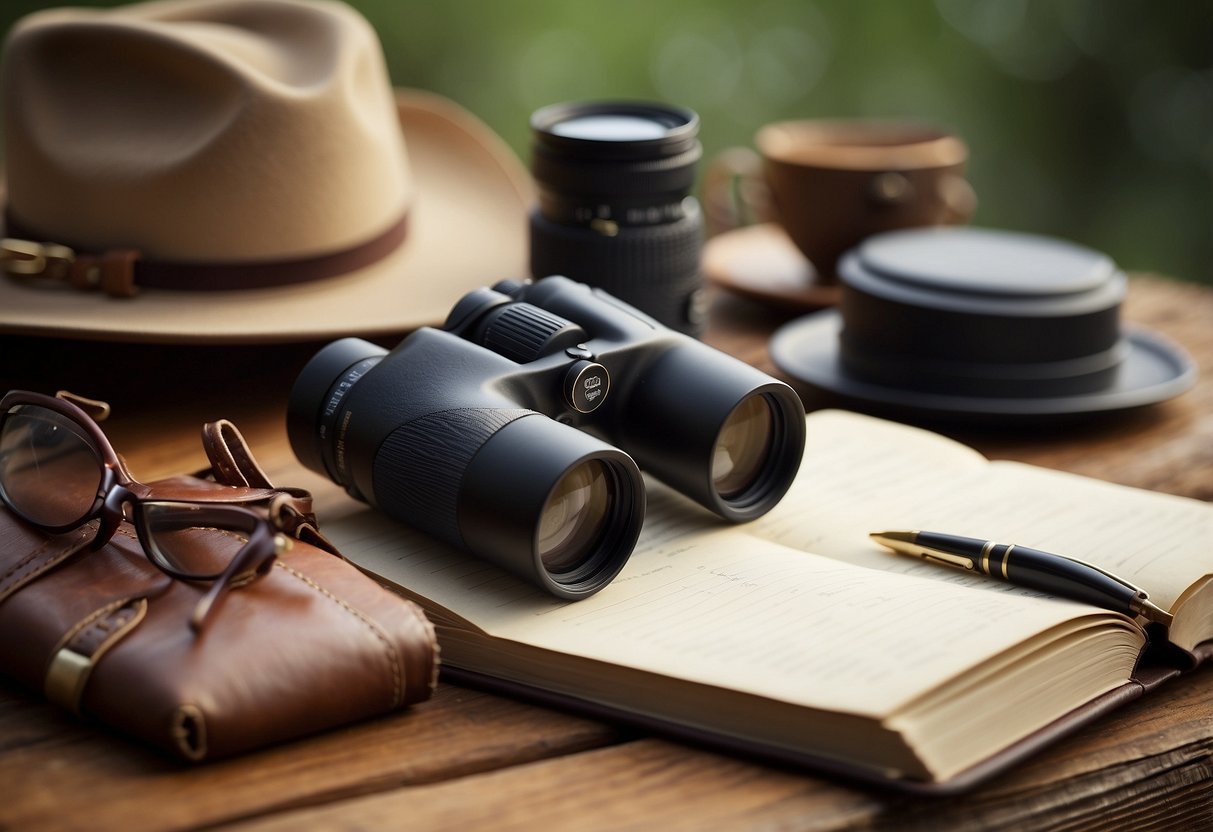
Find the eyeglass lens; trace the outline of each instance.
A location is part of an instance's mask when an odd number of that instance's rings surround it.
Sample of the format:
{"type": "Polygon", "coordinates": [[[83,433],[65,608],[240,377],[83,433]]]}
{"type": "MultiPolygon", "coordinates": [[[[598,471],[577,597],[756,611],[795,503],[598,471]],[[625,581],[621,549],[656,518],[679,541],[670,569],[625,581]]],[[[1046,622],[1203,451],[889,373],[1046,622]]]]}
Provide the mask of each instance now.
{"type": "Polygon", "coordinates": [[[92,440],[83,429],[68,417],[38,405],[15,405],[4,415],[0,435],[0,491],[10,507],[31,522],[48,527],[66,527],[82,521],[93,509],[104,477],[104,463],[92,440]]]}
{"type": "Polygon", "coordinates": [[[218,509],[171,502],[145,502],[141,507],[143,518],[140,530],[146,532],[145,547],[163,569],[180,577],[201,580],[217,579],[248,542],[252,529],[239,526],[244,518],[240,515],[218,509]]]}

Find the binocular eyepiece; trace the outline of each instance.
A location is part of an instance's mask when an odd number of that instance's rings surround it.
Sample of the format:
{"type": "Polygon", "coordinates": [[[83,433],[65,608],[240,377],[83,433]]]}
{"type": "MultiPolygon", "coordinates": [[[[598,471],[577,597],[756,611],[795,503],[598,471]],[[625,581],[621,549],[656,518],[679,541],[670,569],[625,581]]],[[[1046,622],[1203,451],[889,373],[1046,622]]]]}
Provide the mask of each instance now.
{"type": "Polygon", "coordinates": [[[290,443],[301,462],[391,516],[505,568],[562,598],[579,599],[600,590],[623,568],[638,538],[644,517],[645,488],[637,465],[728,521],[739,522],[762,516],[781,500],[799,468],[805,441],[803,406],[792,389],[752,367],[662,325],[606,293],[558,276],[531,283],[508,281],[469,293],[455,305],[442,329],[420,328],[390,352],[352,337],[327,345],[304,367],[291,393],[287,420],[290,443]]]}

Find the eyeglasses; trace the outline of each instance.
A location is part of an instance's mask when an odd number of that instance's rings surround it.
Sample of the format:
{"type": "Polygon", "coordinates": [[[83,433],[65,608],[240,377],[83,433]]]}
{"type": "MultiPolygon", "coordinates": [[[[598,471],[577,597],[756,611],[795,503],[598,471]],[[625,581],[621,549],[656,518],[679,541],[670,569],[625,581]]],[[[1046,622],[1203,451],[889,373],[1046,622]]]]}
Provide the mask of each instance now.
{"type": "Polygon", "coordinates": [[[168,576],[185,581],[213,582],[194,610],[190,625],[200,632],[227,590],[267,573],[277,555],[290,546],[289,539],[259,513],[234,504],[157,499],[154,487],[135,481],[95,421],[82,408],[66,400],[24,391],[11,391],[0,400],[0,498],[8,508],[28,522],[54,534],[69,531],[95,519],[99,524],[90,548],[97,551],[111,539],[124,519],[132,522],[148,559],[168,576]]]}

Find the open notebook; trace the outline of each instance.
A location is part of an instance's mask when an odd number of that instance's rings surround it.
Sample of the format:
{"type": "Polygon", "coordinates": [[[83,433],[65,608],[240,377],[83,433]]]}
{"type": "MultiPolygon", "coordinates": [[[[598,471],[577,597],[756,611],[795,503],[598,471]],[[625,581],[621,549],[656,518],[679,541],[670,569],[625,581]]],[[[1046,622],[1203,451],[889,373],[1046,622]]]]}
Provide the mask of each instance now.
{"type": "Polygon", "coordinates": [[[645,529],[630,562],[611,585],[585,601],[561,602],[483,562],[454,551],[345,498],[332,499],[321,515],[326,533],[351,561],[423,605],[437,626],[444,665],[474,679],[723,744],[914,788],[950,790],[971,784],[1207,655],[1199,645],[1213,636],[1213,505],[1009,462],[990,462],[971,449],[928,431],[841,411],[823,411],[808,416],[808,447],[798,479],[779,506],[759,521],[731,526],[652,480],[645,529]],[[920,528],[1012,542],[1087,560],[1145,588],[1154,602],[1176,615],[1169,634],[1114,613],[893,554],[869,539],[868,533],[887,528],[920,528]],[[1164,654],[1171,666],[1159,668],[1138,659],[1164,654]],[[1179,650],[1145,650],[1168,637],[1179,650]]]}

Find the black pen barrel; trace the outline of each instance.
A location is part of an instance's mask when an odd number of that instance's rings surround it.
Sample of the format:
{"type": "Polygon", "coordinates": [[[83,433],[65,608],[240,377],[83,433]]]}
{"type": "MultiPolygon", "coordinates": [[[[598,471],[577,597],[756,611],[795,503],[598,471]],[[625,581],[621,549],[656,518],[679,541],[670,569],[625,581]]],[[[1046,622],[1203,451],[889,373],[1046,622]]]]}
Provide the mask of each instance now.
{"type": "Polygon", "coordinates": [[[983,546],[988,542],[982,539],[968,537],[937,532],[920,531],[915,533],[914,540],[916,544],[967,557],[979,557],[983,546]]]}
{"type": "Polygon", "coordinates": [[[935,532],[919,532],[914,539],[916,544],[973,559],[975,571],[1027,588],[1110,609],[1130,615],[1136,615],[1133,605],[1140,593],[1137,589],[1089,565],[1033,548],[935,532]]]}
{"type": "Polygon", "coordinates": [[[1137,614],[1132,605],[1138,596],[1138,590],[1090,566],[1039,550],[1015,545],[1005,554],[1007,565],[1007,579],[1015,584],[1106,608],[1132,616],[1137,614]]]}

